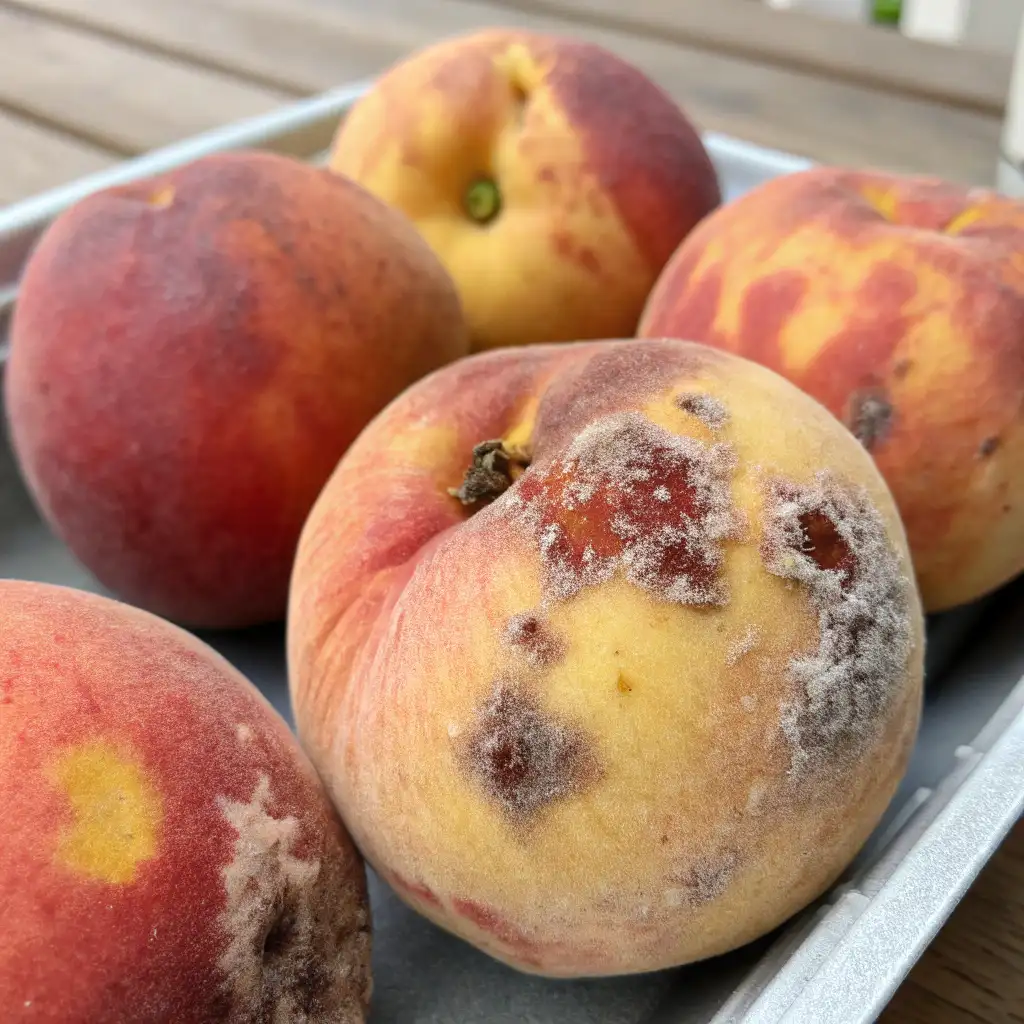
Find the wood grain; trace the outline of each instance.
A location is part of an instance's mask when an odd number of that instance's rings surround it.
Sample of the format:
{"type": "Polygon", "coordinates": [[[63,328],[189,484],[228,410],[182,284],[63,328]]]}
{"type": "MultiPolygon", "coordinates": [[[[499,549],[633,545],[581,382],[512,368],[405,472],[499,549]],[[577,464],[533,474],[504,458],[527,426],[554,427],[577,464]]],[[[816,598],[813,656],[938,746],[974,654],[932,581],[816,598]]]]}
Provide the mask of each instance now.
{"type": "MultiPolygon", "coordinates": [[[[356,51],[363,50],[364,68],[378,69],[439,38],[487,26],[510,25],[578,35],[602,44],[640,66],[686,107],[701,126],[832,163],[865,164],[903,171],[930,173],[980,185],[993,182],[1002,120],[998,117],[715,52],[639,37],[623,32],[475,0],[328,0],[178,0],[174,14],[156,0],[134,0],[136,10],[122,31],[182,56],[194,49],[219,67],[309,92],[337,85],[356,51]]],[[[113,22],[127,12],[121,5],[131,0],[37,0],[43,4],[61,4],[65,15],[113,22]]]]}
{"type": "Polygon", "coordinates": [[[37,124],[8,113],[0,112],[0,207],[31,194],[61,185],[109,166],[120,158],[117,154],[99,149],[41,127],[37,124]]]}
{"type": "Polygon", "coordinates": [[[810,72],[815,74],[1001,115],[1004,111],[1012,67],[1012,55],[962,47],[953,48],[909,38],[885,27],[854,22],[844,23],[840,31],[829,19],[796,11],[780,11],[746,0],[650,0],[625,5],[619,0],[500,0],[501,4],[528,12],[562,16],[643,36],[662,39],[810,72]]]}
{"type": "Polygon", "coordinates": [[[241,83],[226,74],[210,72],[176,60],[156,57],[16,10],[0,9],[0,103],[25,117],[56,128],[98,148],[126,154],[140,153],[224,123],[271,110],[294,97],[280,90],[241,83]]]}
{"type": "Polygon", "coordinates": [[[350,80],[369,77],[406,52],[401,42],[380,31],[380,19],[361,17],[362,6],[333,5],[338,10],[290,10],[290,4],[279,2],[266,4],[244,0],[176,0],[172,3],[165,0],[0,0],[0,8],[41,12],[60,24],[84,29],[147,52],[170,56],[242,79],[297,93],[316,92],[350,80]]]}
{"type": "Polygon", "coordinates": [[[1024,1024],[1024,820],[1018,824],[988,864],[880,1017],[880,1024],[1024,1024]]]}

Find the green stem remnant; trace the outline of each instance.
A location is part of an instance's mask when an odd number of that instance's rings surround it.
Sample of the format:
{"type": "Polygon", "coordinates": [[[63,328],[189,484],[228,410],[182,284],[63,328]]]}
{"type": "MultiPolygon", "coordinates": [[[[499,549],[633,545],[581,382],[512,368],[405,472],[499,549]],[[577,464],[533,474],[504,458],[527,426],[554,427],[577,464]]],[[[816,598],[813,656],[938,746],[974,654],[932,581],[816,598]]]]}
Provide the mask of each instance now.
{"type": "Polygon", "coordinates": [[[471,183],[464,194],[464,208],[469,217],[475,222],[481,225],[489,224],[500,214],[502,206],[502,197],[497,184],[492,178],[478,178],[471,183]]]}
{"type": "Polygon", "coordinates": [[[506,491],[514,481],[513,468],[524,469],[528,464],[528,460],[523,453],[507,450],[502,440],[490,440],[479,443],[473,448],[472,461],[466,472],[461,487],[449,489],[449,493],[465,505],[490,502],[506,491]]]}

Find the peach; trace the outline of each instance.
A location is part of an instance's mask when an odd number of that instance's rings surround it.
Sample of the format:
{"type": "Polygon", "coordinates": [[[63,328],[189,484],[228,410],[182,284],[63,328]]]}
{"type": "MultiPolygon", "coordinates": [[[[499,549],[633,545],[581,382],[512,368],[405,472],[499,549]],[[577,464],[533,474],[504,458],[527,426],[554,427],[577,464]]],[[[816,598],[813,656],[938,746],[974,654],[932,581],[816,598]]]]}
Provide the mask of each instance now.
{"type": "Polygon", "coordinates": [[[542,342],[628,336],[635,331],[643,303],[661,268],[693,225],[721,201],[717,174],[689,117],[644,74],[608,50],[587,42],[530,31],[491,29],[454,37],[418,51],[383,74],[338,126],[328,164],[409,215],[456,281],[476,349],[542,342]]]}
{"type": "Polygon", "coordinates": [[[1015,469],[1024,454],[1024,433],[1019,414],[1024,378],[1024,267],[1018,255],[1024,244],[1024,204],[992,193],[926,178],[818,167],[771,181],[712,214],[678,249],[651,294],[638,333],[649,338],[674,334],[735,352],[780,373],[831,410],[863,442],[891,488],[906,529],[925,609],[934,613],[967,603],[994,590],[1024,570],[1024,478],[1015,469]]]}
{"type": "Polygon", "coordinates": [[[0,1003],[6,1024],[124,1024],[131,1022],[356,1024],[365,1020],[371,992],[369,911],[364,865],[312,767],[286,724],[254,686],[215,652],[175,625],[108,598],[43,583],[0,581],[0,804],[4,812],[4,838],[0,848],[0,893],[5,938],[0,947],[0,1003]]]}
{"type": "Polygon", "coordinates": [[[621,341],[513,348],[470,356],[412,386],[369,425],[328,480],[303,529],[294,570],[287,626],[290,690],[300,735],[363,855],[421,913],[509,965],[550,976],[608,975],[664,968],[721,953],[767,932],[825,891],[859,849],[891,799],[916,737],[921,703],[923,624],[902,526],[890,494],[868,454],[824,408],[777,375],[747,360],[683,341],[621,341]]]}
{"type": "Polygon", "coordinates": [[[13,447],[30,490],[49,525],[113,595],[180,623],[198,627],[235,627],[284,618],[289,571],[302,521],[337,460],[369,419],[410,382],[468,351],[468,338],[454,286],[442,266],[406,219],[346,179],[285,157],[253,152],[208,157],[156,178],[95,193],[58,217],[28,261],[14,318],[5,387],[13,447]]]}

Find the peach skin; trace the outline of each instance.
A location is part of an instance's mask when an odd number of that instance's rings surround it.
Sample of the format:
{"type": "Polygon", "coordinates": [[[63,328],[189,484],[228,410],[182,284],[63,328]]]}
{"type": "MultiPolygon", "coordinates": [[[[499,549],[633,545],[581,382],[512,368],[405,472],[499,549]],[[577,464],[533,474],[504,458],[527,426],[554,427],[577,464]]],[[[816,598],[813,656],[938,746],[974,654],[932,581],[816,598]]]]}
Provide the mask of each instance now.
{"type": "Polygon", "coordinates": [[[740,354],[778,372],[829,408],[859,439],[889,483],[904,523],[926,612],[941,612],[988,594],[1024,570],[1024,478],[1015,468],[1024,454],[1021,402],[1024,380],[1024,204],[997,194],[926,178],[821,167],[771,181],[711,215],[679,248],[650,294],[638,335],[687,337],[740,354]]]}
{"type": "Polygon", "coordinates": [[[600,46],[569,38],[513,29],[489,29],[451,38],[419,51],[383,74],[338,126],[329,164],[410,216],[456,282],[476,349],[543,342],[629,336],[635,331],[644,300],[665,262],[692,226],[721,201],[716,172],[691,121],[672,99],[635,67],[600,46]]]}
{"type": "Polygon", "coordinates": [[[769,931],[828,889],[875,827],[905,770],[920,718],[924,624],[901,523],[888,489],[866,451],[822,406],[777,375],[742,358],[683,341],[597,341],[482,352],[439,370],[405,392],[369,425],[328,480],[303,529],[293,575],[287,629],[290,688],[300,735],[362,852],[404,899],[433,921],[521,971],[563,977],[618,974],[666,968],[722,953],[769,931]]]}
{"type": "Polygon", "coordinates": [[[13,449],[30,490],[50,526],[103,585],[120,598],[192,627],[235,627],[284,618],[290,567],[302,521],[337,460],[369,419],[410,382],[468,351],[468,338],[454,286],[440,263],[407,220],[358,186],[336,175],[285,157],[253,152],[208,157],[159,177],[95,193],[60,216],[44,235],[28,262],[12,324],[11,353],[4,383],[13,449]]]}
{"type": "Polygon", "coordinates": [[[364,1024],[371,995],[370,921],[364,864],[293,733],[256,688],[221,657],[186,632],[141,610],[83,591],[32,582],[0,580],[0,800],[5,822],[0,854],[0,895],[4,935],[0,948],[0,1003],[4,1024],[299,1024],[364,1024]]]}

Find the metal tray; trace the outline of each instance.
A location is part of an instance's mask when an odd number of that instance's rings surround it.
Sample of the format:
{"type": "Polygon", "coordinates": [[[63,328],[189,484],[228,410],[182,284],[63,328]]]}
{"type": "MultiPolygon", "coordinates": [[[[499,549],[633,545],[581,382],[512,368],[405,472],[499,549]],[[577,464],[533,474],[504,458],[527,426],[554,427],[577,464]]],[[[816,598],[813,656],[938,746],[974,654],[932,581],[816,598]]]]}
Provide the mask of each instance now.
{"type": "MultiPolygon", "coordinates": [[[[921,733],[906,777],[884,820],[842,880],[830,893],[775,933],[726,956],[691,967],[617,979],[553,981],[517,974],[450,936],[406,908],[372,872],[375,990],[371,1019],[374,1024],[706,1024],[860,1024],[874,1019],[1024,808],[1024,644],[1019,625],[1024,615],[1024,578],[977,604],[931,619],[928,624],[927,697],[921,733]]],[[[0,211],[0,341],[15,300],[19,271],[39,234],[55,215],[88,192],[175,166],[209,152],[244,147],[266,148],[315,161],[321,160],[337,122],[369,83],[358,82],[257,118],[196,137],[0,211]]],[[[0,576],[27,578],[103,590],[42,524],[23,486],[3,429],[0,444],[0,576]]],[[[230,633],[198,633],[250,676],[289,721],[282,626],[230,633]]],[[[808,161],[712,133],[704,134],[728,200],[769,178],[810,166],[808,161]]]]}

